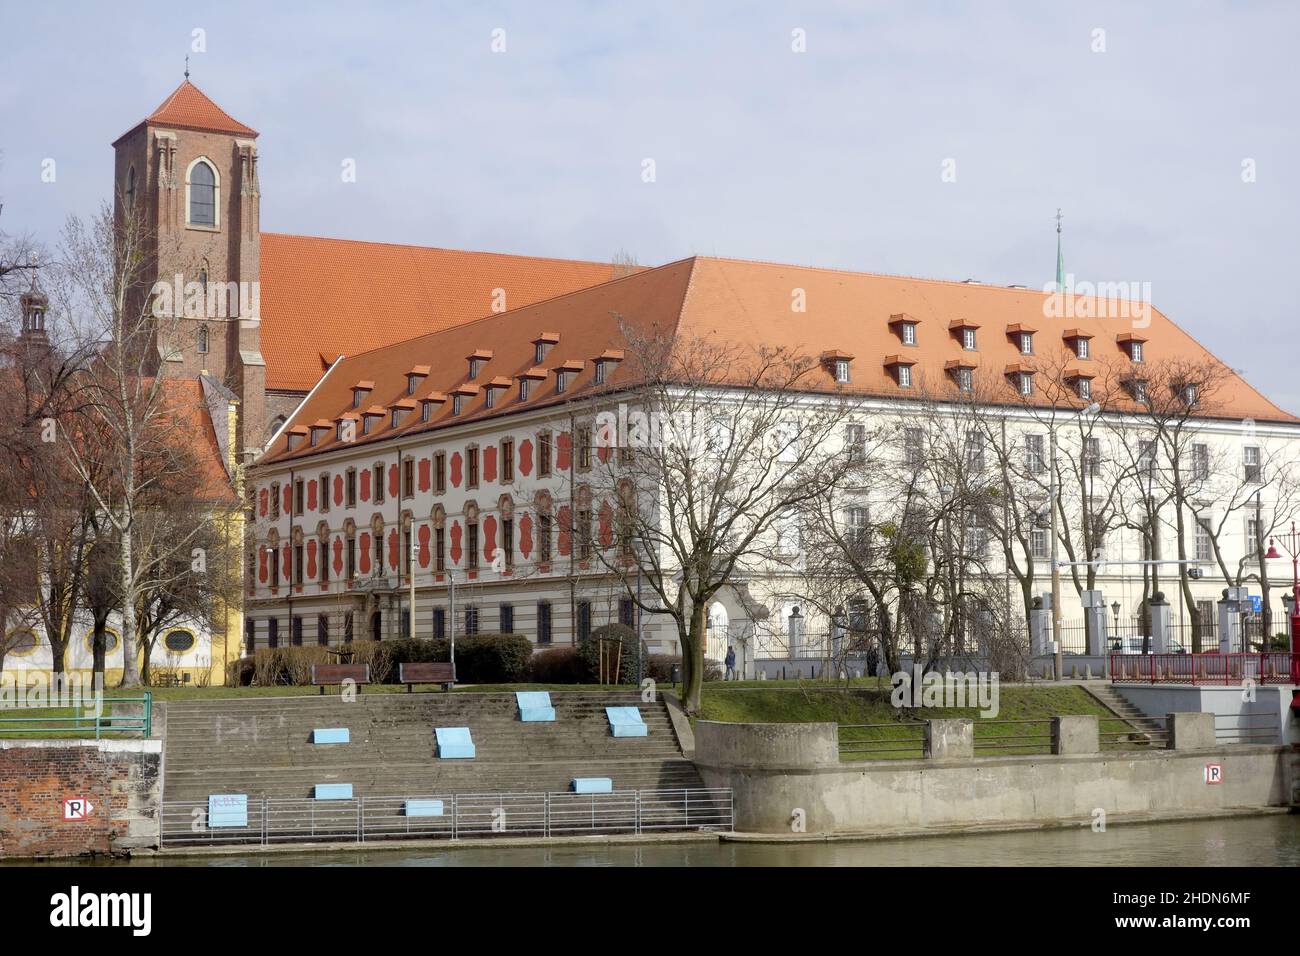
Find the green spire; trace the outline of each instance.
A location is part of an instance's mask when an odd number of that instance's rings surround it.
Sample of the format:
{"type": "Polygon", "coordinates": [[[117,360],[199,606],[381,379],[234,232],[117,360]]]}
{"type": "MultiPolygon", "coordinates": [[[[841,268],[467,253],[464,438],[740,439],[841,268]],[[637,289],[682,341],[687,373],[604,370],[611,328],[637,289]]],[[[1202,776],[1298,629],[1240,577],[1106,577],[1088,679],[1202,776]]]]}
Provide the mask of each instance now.
{"type": "Polygon", "coordinates": [[[1062,214],[1059,206],[1056,214],[1057,248],[1056,281],[1056,289],[1058,293],[1063,293],[1065,289],[1065,279],[1062,248],[1061,241],[1061,226],[1062,214]]]}

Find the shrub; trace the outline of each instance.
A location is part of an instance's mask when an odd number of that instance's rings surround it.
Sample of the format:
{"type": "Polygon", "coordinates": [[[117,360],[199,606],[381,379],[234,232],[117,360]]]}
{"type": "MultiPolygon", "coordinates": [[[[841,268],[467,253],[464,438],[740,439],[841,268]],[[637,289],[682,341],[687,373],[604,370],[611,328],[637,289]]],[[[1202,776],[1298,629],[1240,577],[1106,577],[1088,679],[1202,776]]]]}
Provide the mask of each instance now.
{"type": "Polygon", "coordinates": [[[528,680],[532,643],[524,635],[483,633],[465,638],[457,642],[456,651],[457,679],[459,683],[475,684],[498,683],[522,683],[528,680]]]}
{"type": "MultiPolygon", "coordinates": [[[[673,669],[676,665],[678,679],[682,677],[681,657],[674,655],[663,655],[650,655],[646,660],[645,676],[654,680],[658,683],[669,684],[673,682],[673,669]]],[[[724,672],[721,662],[711,659],[706,659],[704,663],[704,673],[703,680],[708,681],[717,681],[722,679],[724,672]]]]}
{"type": "MultiPolygon", "coordinates": [[[[600,678],[600,641],[617,641],[621,646],[621,655],[617,648],[607,645],[607,653],[614,653],[619,663],[618,684],[634,684],[636,680],[636,633],[631,627],[616,622],[598,627],[592,631],[591,636],[578,645],[577,654],[581,670],[581,683],[596,683],[600,678]]],[[[607,668],[613,667],[607,663],[607,668]]]]}
{"type": "Polygon", "coordinates": [[[585,683],[587,673],[586,666],[579,659],[577,649],[573,647],[559,647],[535,651],[530,658],[530,673],[532,681],[538,683],[565,684],[585,683]]]}
{"type": "Polygon", "coordinates": [[[244,657],[227,663],[226,686],[250,686],[253,681],[255,670],[254,657],[244,657]]]}

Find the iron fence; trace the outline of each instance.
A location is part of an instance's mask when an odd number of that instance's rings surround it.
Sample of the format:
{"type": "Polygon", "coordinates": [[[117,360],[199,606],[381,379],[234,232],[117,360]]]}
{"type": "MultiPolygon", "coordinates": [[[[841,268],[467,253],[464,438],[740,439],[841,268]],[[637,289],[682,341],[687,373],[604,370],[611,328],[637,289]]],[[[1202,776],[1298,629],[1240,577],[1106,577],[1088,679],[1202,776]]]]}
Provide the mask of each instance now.
{"type": "Polygon", "coordinates": [[[1221,743],[1243,743],[1266,744],[1282,742],[1280,722],[1280,716],[1275,713],[1270,714],[1215,714],[1216,740],[1221,743]]]}
{"type": "Polygon", "coordinates": [[[1111,654],[1109,664],[1110,679],[1116,683],[1170,683],[1234,685],[1250,679],[1259,684],[1283,684],[1300,682],[1300,655],[1284,651],[1258,653],[1140,654],[1111,654]]]}
{"type": "Polygon", "coordinates": [[[207,802],[163,802],[160,827],[160,846],[244,844],[264,845],[300,842],[373,842],[396,839],[459,839],[469,837],[541,837],[681,831],[729,831],[734,829],[733,797],[731,789],[623,790],[596,794],[566,793],[439,794],[403,797],[365,797],[338,800],[274,799],[248,800],[245,825],[210,827],[207,802]],[[413,800],[423,805],[421,813],[407,813],[413,800]]]}
{"type": "Polygon", "coordinates": [[[143,740],[152,737],[152,693],[144,690],[142,697],[103,697],[90,702],[79,701],[68,707],[62,707],[57,697],[52,698],[48,709],[73,711],[70,715],[54,714],[31,717],[11,717],[0,709],[0,737],[76,738],[93,736],[97,740],[108,734],[138,733],[143,740]]]}
{"type": "Polygon", "coordinates": [[[1127,720],[1119,718],[1102,718],[1099,722],[1099,740],[1102,750],[1168,749],[1169,743],[1168,717],[1144,717],[1136,720],[1127,720]]]}

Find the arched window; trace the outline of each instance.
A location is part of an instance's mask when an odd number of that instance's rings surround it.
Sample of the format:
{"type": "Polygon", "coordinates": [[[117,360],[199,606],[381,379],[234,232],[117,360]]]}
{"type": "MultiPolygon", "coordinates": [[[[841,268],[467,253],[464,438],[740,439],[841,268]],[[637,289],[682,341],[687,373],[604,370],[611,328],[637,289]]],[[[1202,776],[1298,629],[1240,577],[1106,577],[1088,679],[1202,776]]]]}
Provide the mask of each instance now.
{"type": "Polygon", "coordinates": [[[282,415],[278,415],[271,421],[271,434],[273,435],[281,429],[286,421],[286,417],[282,415]]]}
{"type": "Polygon", "coordinates": [[[197,334],[198,352],[205,355],[209,350],[209,331],[207,325],[200,325],[197,334]]]}
{"type": "Polygon", "coordinates": [[[125,204],[127,210],[132,210],[134,206],[136,191],[136,174],[135,167],[131,166],[128,170],[124,192],[125,204]]]}
{"type": "Polygon", "coordinates": [[[192,225],[213,227],[217,225],[216,215],[217,201],[217,182],[214,168],[205,160],[197,160],[190,168],[188,182],[188,222],[192,225]]]}

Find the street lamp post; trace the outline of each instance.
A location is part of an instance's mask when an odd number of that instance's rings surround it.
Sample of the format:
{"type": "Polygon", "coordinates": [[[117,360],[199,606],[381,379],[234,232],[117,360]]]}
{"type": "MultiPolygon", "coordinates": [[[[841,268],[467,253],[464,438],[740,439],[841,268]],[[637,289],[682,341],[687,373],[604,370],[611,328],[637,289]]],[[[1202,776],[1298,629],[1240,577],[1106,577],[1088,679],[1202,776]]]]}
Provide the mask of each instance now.
{"type": "MultiPolygon", "coordinates": [[[[1300,540],[1295,523],[1293,520],[1289,533],[1282,538],[1287,553],[1292,557],[1293,567],[1293,589],[1290,613],[1289,645],[1288,649],[1293,655],[1296,651],[1296,638],[1300,630],[1300,540]]],[[[1277,550],[1274,539],[1270,537],[1270,545],[1265,557],[1271,559],[1276,559],[1282,556],[1277,550]]]]}

